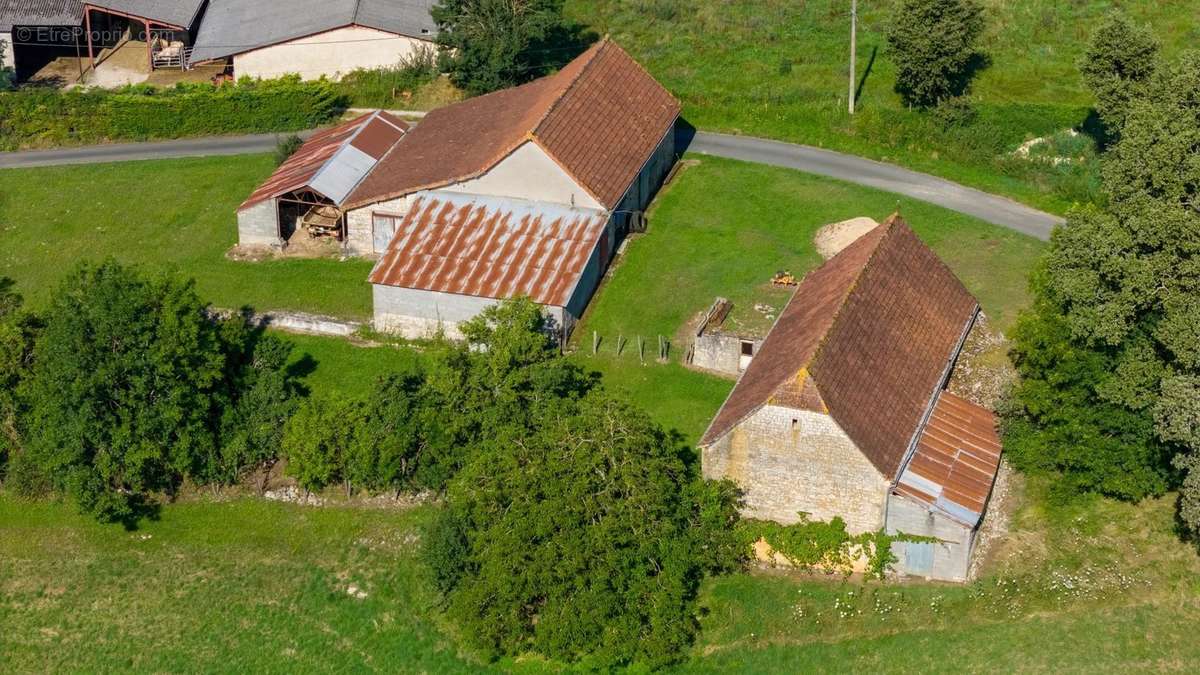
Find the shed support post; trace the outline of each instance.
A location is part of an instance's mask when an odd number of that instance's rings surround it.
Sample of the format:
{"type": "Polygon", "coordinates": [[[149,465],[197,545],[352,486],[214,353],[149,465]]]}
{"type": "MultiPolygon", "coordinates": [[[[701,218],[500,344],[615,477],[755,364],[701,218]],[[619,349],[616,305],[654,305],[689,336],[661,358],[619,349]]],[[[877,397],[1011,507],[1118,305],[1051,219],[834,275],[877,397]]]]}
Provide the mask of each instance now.
{"type": "Polygon", "coordinates": [[[90,14],[91,10],[90,6],[84,5],[85,29],[87,36],[88,53],[90,65],[90,68],[94,70],[95,66],[94,47],[93,48],[92,32],[90,20],[90,14]]]}

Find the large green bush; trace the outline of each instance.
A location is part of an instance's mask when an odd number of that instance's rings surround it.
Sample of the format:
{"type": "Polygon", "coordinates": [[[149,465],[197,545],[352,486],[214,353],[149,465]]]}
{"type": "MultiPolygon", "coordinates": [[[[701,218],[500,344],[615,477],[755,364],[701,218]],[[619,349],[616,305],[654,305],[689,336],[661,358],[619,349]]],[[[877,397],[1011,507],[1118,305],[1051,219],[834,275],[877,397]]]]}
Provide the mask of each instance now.
{"type": "Polygon", "coordinates": [[[168,88],[139,85],[110,91],[98,89],[61,91],[42,89],[29,89],[0,94],[0,150],[98,143],[107,141],[164,139],[211,135],[292,131],[313,128],[336,118],[344,105],[331,84],[325,81],[304,82],[293,76],[263,81],[244,79],[235,85],[217,86],[205,83],[184,83],[168,88]]]}
{"type": "Polygon", "coordinates": [[[964,93],[981,58],[977,42],[984,28],[984,15],[982,6],[974,0],[904,0],[896,10],[887,36],[890,58],[896,66],[896,90],[907,103],[919,107],[933,107],[964,93]]]}

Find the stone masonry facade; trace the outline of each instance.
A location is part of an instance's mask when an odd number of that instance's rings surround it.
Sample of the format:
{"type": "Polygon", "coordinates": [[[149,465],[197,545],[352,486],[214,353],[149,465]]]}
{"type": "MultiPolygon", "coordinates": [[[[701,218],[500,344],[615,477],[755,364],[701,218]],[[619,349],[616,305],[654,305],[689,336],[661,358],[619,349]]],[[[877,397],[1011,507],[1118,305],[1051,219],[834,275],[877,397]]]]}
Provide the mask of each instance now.
{"type": "Polygon", "coordinates": [[[852,533],[875,531],[882,527],[889,483],[829,415],[769,405],[765,405],[713,444],[703,449],[702,463],[705,477],[713,479],[731,478],[744,492],[743,516],[789,524],[799,521],[802,511],[814,520],[828,520],[836,516],[843,518],[852,533]]]}

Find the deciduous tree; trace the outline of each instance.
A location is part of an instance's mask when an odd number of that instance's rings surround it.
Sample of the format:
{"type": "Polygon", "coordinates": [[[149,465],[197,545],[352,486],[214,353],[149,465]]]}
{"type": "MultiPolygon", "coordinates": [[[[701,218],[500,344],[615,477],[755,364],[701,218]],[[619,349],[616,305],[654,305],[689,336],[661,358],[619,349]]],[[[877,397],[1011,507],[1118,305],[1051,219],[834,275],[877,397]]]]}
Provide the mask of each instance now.
{"type": "Polygon", "coordinates": [[[210,453],[216,440],[213,421],[225,363],[217,331],[190,283],[167,277],[149,279],[111,260],[98,265],[84,264],[72,271],[54,294],[45,316],[45,326],[34,350],[34,364],[28,387],[29,412],[23,427],[27,452],[58,489],[71,496],[83,510],[106,520],[126,520],[135,516],[135,507],[155,491],[174,489],[198,457],[210,453]]]}
{"type": "MultiPolygon", "coordinates": [[[[1036,291],[1038,302],[1016,335],[1016,357],[1025,380],[1017,391],[1007,439],[1019,452],[1027,444],[1030,459],[1040,444],[1051,465],[1074,481],[1085,475],[1089,487],[1131,498],[1161,492],[1169,483],[1172,456],[1177,467],[1190,471],[1199,465],[1194,458],[1200,451],[1200,422],[1196,401],[1200,379],[1200,175],[1200,54],[1188,53],[1172,66],[1159,67],[1144,96],[1130,104],[1120,140],[1104,159],[1104,186],[1110,198],[1107,207],[1077,209],[1054,235],[1036,291]],[[1112,490],[1104,475],[1122,486],[1112,490]]],[[[1200,517],[1195,508],[1183,510],[1193,527],[1200,528],[1200,517]]],[[[1200,489],[1200,480],[1190,475],[1183,485],[1185,491],[1200,489]]],[[[1200,503],[1200,494],[1185,496],[1184,503],[1200,503]]]]}
{"type": "Polygon", "coordinates": [[[974,70],[982,58],[977,42],[985,27],[983,7],[974,0],[903,0],[893,17],[887,36],[891,58],[897,69],[896,90],[907,104],[919,107],[933,107],[963,94],[967,88],[974,70]]]}
{"type": "Polygon", "coordinates": [[[537,78],[570,58],[570,49],[551,38],[566,32],[562,0],[443,0],[431,10],[438,29],[437,41],[443,57],[443,68],[447,70],[454,84],[473,94],[481,94],[516,85],[537,78]]]}
{"type": "Polygon", "coordinates": [[[1104,20],[1094,33],[1086,51],[1080,60],[1079,67],[1085,83],[1096,98],[1096,107],[1109,135],[1118,136],[1133,101],[1143,96],[1159,63],[1159,43],[1150,28],[1133,23],[1128,16],[1119,10],[1114,10],[1104,20]]]}

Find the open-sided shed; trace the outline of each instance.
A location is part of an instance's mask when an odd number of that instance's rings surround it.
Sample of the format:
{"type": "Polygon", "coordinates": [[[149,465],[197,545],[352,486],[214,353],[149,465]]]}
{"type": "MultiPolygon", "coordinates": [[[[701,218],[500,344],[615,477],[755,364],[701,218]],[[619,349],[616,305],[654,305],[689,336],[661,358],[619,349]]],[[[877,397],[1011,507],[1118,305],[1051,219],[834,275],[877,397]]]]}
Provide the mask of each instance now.
{"type": "Polygon", "coordinates": [[[278,168],[238,209],[239,238],[242,245],[285,246],[299,230],[308,229],[308,234],[322,236],[331,235],[343,241],[345,234],[345,223],[341,208],[347,197],[380,160],[407,132],[409,127],[405,122],[385,112],[376,111],[315,134],[278,168]]]}

